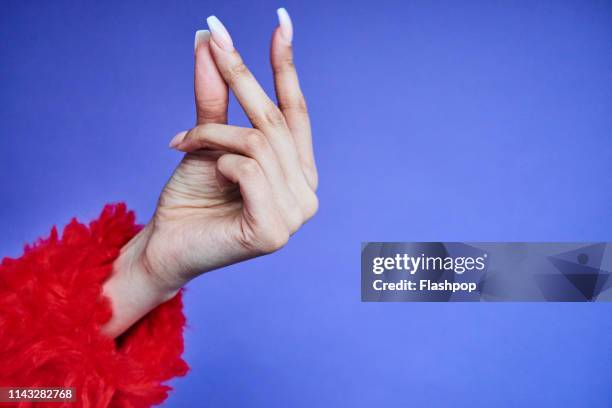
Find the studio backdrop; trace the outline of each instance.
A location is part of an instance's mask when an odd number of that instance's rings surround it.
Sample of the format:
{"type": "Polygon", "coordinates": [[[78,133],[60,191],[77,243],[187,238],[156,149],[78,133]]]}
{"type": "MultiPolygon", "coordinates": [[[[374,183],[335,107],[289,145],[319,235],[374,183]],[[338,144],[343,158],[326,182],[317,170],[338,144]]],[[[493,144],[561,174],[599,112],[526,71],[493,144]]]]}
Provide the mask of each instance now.
{"type": "MultiPolygon", "coordinates": [[[[311,116],[319,176],[320,212],[276,254],[208,273],[188,285],[185,296],[186,330],[185,358],[191,368],[189,375],[170,384],[175,388],[165,406],[240,407],[612,407],[612,309],[610,303],[524,302],[361,302],[361,243],[374,242],[610,242],[612,238],[612,5],[609,1],[291,1],[281,4],[270,1],[3,1],[0,5],[0,256],[19,257],[24,244],[48,233],[51,225],[64,226],[74,215],[85,222],[95,217],[105,203],[124,201],[145,224],[153,213],[159,192],[182,155],[166,146],[175,133],[193,126],[193,35],[213,13],[223,20],[248,66],[272,96],[273,87],[268,54],[276,7],[286,7],[293,19],[295,60],[311,116]]],[[[234,98],[230,105],[230,124],[250,125],[234,98]]]]}

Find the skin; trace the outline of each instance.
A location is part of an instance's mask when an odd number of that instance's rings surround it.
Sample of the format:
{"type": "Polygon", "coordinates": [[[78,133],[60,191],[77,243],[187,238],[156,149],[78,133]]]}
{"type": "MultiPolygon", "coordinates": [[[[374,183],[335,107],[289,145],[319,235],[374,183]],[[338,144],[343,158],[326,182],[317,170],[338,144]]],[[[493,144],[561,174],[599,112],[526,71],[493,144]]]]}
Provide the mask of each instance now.
{"type": "Polygon", "coordinates": [[[170,145],[185,154],[161,193],[154,216],[141,232],[127,244],[114,264],[114,273],[104,286],[104,294],[110,298],[113,308],[113,316],[103,329],[108,336],[116,337],[156,306],[171,298],[189,281],[205,272],[276,251],[285,245],[291,235],[316,213],[318,206],[316,193],[317,174],[312,147],[310,121],[293,62],[292,48],[277,26],[272,37],[270,55],[278,107],[266,94],[243,62],[237,50],[227,51],[212,38],[198,45],[195,51],[195,69],[194,82],[197,120],[195,128],[179,133],[170,145]],[[228,89],[233,92],[252,124],[252,129],[227,125],[228,89]]]}

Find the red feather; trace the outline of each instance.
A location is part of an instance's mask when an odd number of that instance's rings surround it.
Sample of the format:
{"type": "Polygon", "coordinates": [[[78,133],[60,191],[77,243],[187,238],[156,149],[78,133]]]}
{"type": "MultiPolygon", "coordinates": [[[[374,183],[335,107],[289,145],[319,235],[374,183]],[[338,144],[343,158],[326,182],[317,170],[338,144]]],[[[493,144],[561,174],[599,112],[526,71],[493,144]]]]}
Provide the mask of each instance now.
{"type": "Polygon", "coordinates": [[[60,239],[54,226],[49,237],[26,247],[23,255],[17,259],[4,258],[0,266],[0,386],[23,387],[76,387],[77,403],[47,404],[54,407],[147,407],[164,402],[171,387],[163,383],[174,377],[185,375],[189,366],[182,360],[184,319],[181,293],[151,312],[118,339],[114,340],[100,334],[100,329],[110,318],[112,314],[109,300],[101,295],[102,285],[111,274],[113,262],[121,249],[141,228],[135,224],[134,212],[127,211],[125,204],[106,205],[98,219],[86,226],[73,219],[65,229],[60,239]]]}

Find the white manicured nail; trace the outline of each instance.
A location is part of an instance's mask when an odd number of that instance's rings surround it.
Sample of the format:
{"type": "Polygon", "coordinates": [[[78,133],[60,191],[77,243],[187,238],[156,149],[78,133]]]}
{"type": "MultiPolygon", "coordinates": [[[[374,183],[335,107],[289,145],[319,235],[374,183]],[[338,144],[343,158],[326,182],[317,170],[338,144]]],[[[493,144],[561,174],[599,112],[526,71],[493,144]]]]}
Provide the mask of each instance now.
{"type": "Polygon", "coordinates": [[[210,32],[207,30],[197,30],[195,34],[194,46],[194,50],[198,50],[197,49],[200,44],[206,44],[210,39],[210,32]]]}
{"type": "Polygon", "coordinates": [[[213,41],[223,49],[227,51],[232,51],[234,48],[232,39],[229,33],[225,27],[217,17],[213,15],[208,17],[206,21],[210,29],[213,41]]]}
{"type": "Polygon", "coordinates": [[[288,42],[291,43],[293,38],[293,27],[291,19],[286,9],[284,8],[278,8],[277,11],[278,18],[282,37],[288,42]]]}

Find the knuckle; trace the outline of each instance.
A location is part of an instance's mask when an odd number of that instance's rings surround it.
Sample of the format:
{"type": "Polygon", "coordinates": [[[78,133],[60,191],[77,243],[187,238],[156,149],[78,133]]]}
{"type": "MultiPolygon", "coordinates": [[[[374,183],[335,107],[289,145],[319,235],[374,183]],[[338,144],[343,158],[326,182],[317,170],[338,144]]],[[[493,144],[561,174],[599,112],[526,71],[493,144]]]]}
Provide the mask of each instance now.
{"type": "Polygon", "coordinates": [[[319,206],[319,201],[317,195],[313,192],[309,192],[304,198],[302,202],[302,206],[306,220],[310,219],[315,215],[318,210],[319,206]]]}
{"type": "Polygon", "coordinates": [[[249,71],[248,67],[241,60],[240,62],[234,64],[230,66],[226,72],[226,76],[229,78],[230,82],[234,82],[239,79],[248,75],[249,71]]]}
{"type": "Polygon", "coordinates": [[[289,232],[285,229],[280,229],[281,228],[261,236],[258,241],[259,241],[259,250],[264,253],[271,253],[276,251],[280,249],[286,245],[289,239],[289,232]]]}
{"type": "Polygon", "coordinates": [[[286,221],[289,228],[290,233],[292,234],[300,228],[303,223],[303,217],[302,213],[298,207],[292,207],[288,212],[286,216],[287,220],[286,221]]]}
{"type": "Polygon", "coordinates": [[[300,96],[294,100],[288,97],[284,97],[281,95],[279,104],[281,111],[291,111],[296,112],[302,114],[308,114],[308,108],[305,100],[303,96],[300,96]]]}
{"type": "Polygon", "coordinates": [[[295,65],[293,61],[293,57],[290,55],[288,55],[284,57],[274,65],[273,69],[274,73],[279,74],[281,74],[290,71],[295,71],[295,65]]]}
{"type": "Polygon", "coordinates": [[[259,154],[267,149],[268,145],[268,141],[264,134],[257,130],[253,130],[248,133],[246,137],[246,149],[249,154],[255,155],[259,154]]]}
{"type": "Polygon", "coordinates": [[[210,112],[215,113],[221,111],[225,111],[227,104],[227,99],[224,97],[202,97],[197,99],[197,104],[198,114],[205,116],[211,114],[210,112]]]}
{"type": "Polygon", "coordinates": [[[264,111],[262,119],[265,124],[271,126],[276,127],[281,126],[285,126],[286,124],[284,116],[277,107],[272,105],[264,111]]]}
{"type": "Polygon", "coordinates": [[[223,110],[226,108],[227,104],[227,99],[226,97],[216,96],[212,96],[210,97],[202,98],[200,103],[208,109],[213,110],[223,110]]]}
{"type": "Polygon", "coordinates": [[[243,177],[247,177],[258,176],[260,171],[259,166],[255,160],[247,158],[240,163],[237,170],[239,174],[243,177]]]}
{"type": "Polygon", "coordinates": [[[197,109],[197,116],[198,120],[202,121],[213,122],[224,122],[227,115],[227,101],[222,98],[216,99],[210,99],[199,103],[197,109]]]}

